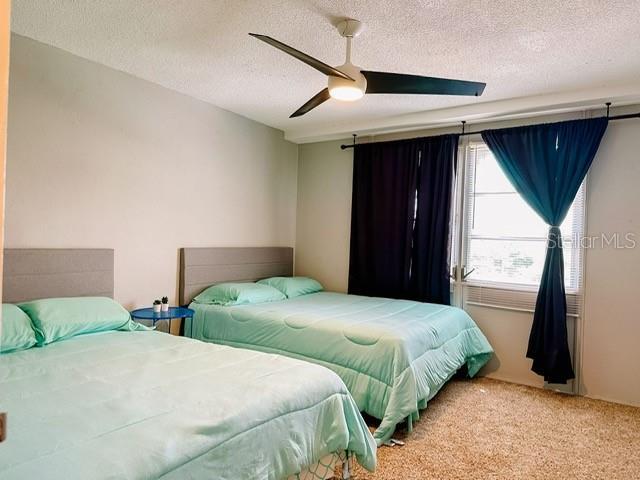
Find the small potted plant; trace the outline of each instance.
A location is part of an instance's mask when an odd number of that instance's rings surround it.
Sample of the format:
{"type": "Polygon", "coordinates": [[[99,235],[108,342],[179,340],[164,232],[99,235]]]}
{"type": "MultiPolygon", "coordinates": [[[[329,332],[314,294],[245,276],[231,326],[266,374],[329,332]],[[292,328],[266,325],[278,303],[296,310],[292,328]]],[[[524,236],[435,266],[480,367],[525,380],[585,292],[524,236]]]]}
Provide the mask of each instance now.
{"type": "Polygon", "coordinates": [[[169,308],[169,301],[168,297],[164,296],[161,301],[162,302],[161,307],[161,311],[164,312],[168,312],[169,308]]]}
{"type": "Polygon", "coordinates": [[[159,299],[155,299],[153,303],[153,309],[154,313],[160,313],[162,305],[160,300],[159,299]]]}

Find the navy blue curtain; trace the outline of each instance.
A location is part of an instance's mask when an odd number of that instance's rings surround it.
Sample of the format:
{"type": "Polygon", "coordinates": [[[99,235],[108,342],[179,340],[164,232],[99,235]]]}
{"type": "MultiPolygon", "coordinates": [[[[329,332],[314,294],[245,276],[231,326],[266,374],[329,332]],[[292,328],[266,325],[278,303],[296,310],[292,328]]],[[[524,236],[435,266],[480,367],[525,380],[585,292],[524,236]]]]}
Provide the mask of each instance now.
{"type": "Polygon", "coordinates": [[[356,145],[353,155],[353,188],[351,208],[351,249],[349,257],[349,293],[355,294],[396,298],[406,298],[409,288],[414,209],[418,169],[418,149],[415,143],[399,141],[356,145]]]}
{"type": "Polygon", "coordinates": [[[354,152],[354,163],[349,278],[348,293],[393,298],[401,298],[449,304],[449,227],[452,190],[458,135],[435,137],[356,145],[354,152]]]}
{"type": "Polygon", "coordinates": [[[414,245],[412,258],[411,281],[412,298],[419,301],[450,305],[450,230],[454,180],[456,166],[459,135],[434,136],[418,140],[420,153],[418,174],[416,218],[414,232],[414,245]]]}
{"type": "Polygon", "coordinates": [[[532,329],[530,335],[527,356],[533,360],[532,370],[551,383],[565,383],[574,376],[567,340],[565,283],[561,233],[559,229],[594,158],[608,123],[606,117],[486,131],[481,136],[496,158],[505,174],[525,201],[550,225],[548,237],[546,257],[537,298],[532,329]]]}

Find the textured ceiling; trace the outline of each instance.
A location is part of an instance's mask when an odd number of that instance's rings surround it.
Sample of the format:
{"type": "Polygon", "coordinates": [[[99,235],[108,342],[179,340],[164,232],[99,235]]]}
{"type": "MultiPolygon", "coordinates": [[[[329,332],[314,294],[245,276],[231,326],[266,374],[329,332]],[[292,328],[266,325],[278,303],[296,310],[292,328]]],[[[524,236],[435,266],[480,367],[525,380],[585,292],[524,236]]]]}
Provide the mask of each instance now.
{"type": "Polygon", "coordinates": [[[592,89],[601,91],[621,85],[640,85],[640,0],[529,0],[355,0],[351,1],[303,0],[13,0],[12,31],[209,102],[258,121],[285,130],[289,138],[313,136],[313,132],[350,132],[402,115],[516,98],[592,89]],[[248,31],[270,35],[334,66],[343,63],[345,44],[332,25],[344,17],[358,18],[367,28],[354,42],[353,62],[368,69],[486,81],[487,87],[481,98],[458,97],[369,95],[357,103],[328,102],[303,117],[291,120],[287,116],[327,84],[324,76],[302,63],[247,35],[248,31]]]}

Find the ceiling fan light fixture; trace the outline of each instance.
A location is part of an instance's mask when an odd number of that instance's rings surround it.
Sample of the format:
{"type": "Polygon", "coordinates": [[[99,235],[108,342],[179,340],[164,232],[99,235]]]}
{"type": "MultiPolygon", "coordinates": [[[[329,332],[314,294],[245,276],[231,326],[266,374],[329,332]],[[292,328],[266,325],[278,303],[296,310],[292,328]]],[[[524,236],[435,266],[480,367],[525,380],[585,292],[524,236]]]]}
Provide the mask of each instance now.
{"type": "Polygon", "coordinates": [[[343,86],[337,86],[330,89],[329,92],[331,97],[337,100],[344,101],[355,101],[361,99],[364,95],[364,91],[357,87],[352,85],[348,86],[347,85],[343,86]]]}
{"type": "Polygon", "coordinates": [[[366,79],[360,72],[360,68],[348,62],[336,68],[354,80],[345,79],[340,77],[332,76],[328,76],[328,88],[330,96],[336,100],[345,101],[355,101],[361,99],[364,95],[366,91],[366,79]]]}

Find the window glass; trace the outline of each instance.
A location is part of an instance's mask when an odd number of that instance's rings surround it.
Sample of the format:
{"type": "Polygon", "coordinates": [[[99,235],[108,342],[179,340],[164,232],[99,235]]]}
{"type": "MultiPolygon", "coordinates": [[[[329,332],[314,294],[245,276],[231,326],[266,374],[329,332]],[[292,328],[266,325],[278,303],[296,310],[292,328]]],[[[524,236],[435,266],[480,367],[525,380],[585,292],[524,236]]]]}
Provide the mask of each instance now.
{"type": "MultiPolygon", "coordinates": [[[[466,148],[465,209],[464,252],[466,271],[474,270],[466,279],[470,282],[499,283],[538,287],[544,264],[548,226],[522,198],[515,190],[486,145],[482,143],[473,143],[466,148]]],[[[581,235],[584,212],[584,190],[582,186],[561,228],[563,241],[565,268],[565,283],[569,292],[578,289],[581,257],[574,249],[581,235]]]]}

